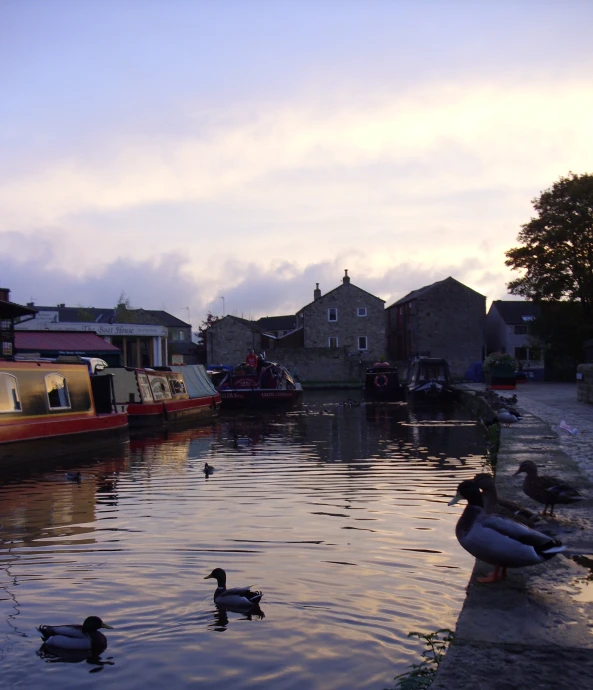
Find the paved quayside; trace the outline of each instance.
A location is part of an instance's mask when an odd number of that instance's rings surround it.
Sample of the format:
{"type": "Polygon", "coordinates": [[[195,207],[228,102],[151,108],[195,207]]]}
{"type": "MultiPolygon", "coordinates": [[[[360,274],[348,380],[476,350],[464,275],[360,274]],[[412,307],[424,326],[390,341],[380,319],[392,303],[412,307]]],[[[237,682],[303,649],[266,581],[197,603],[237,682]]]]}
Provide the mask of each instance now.
{"type": "MultiPolygon", "coordinates": [[[[502,429],[496,479],[499,494],[541,512],[543,507],[530,499],[521,491],[524,475],[512,476],[524,459],[535,461],[541,473],[555,475],[581,490],[588,499],[577,504],[556,506],[554,518],[545,518],[540,530],[557,536],[567,547],[568,557],[562,554],[541,565],[509,570],[506,581],[492,584],[477,584],[475,578],[493,570],[490,566],[477,561],[468,586],[467,597],[457,624],[456,638],[441,665],[430,690],[557,690],[565,688],[576,690],[593,687],[593,406],[577,401],[576,384],[530,383],[517,387],[518,402],[516,406],[525,416],[516,423],[502,429]],[[579,432],[573,435],[560,427],[562,421],[579,432]]],[[[513,394],[502,390],[505,396],[513,394]]]]}

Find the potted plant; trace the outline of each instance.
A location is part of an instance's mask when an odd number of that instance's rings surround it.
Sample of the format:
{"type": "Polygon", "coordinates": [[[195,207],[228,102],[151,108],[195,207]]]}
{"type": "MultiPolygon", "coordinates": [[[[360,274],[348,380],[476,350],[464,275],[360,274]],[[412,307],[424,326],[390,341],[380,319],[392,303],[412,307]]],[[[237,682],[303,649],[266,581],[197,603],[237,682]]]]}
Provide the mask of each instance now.
{"type": "Polygon", "coordinates": [[[507,353],[495,352],[488,355],[485,359],[482,366],[486,384],[493,389],[516,389],[516,372],[518,364],[514,357],[507,353]]]}

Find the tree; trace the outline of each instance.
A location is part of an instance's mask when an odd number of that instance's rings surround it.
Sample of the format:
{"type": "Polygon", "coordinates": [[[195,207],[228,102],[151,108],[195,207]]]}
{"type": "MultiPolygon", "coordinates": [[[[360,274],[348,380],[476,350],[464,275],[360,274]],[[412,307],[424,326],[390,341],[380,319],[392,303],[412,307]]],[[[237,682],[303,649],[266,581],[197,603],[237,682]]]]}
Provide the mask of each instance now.
{"type": "Polygon", "coordinates": [[[196,334],[197,336],[197,354],[199,359],[202,363],[206,363],[207,357],[206,332],[212,325],[221,319],[221,317],[213,315],[212,313],[208,312],[206,319],[201,323],[196,334]]]}
{"type": "Polygon", "coordinates": [[[568,177],[562,177],[532,202],[538,215],[523,225],[517,239],[524,245],[507,250],[505,264],[515,270],[525,270],[524,275],[507,284],[508,292],[539,302],[563,300],[580,303],[583,317],[590,323],[593,319],[593,174],[577,175],[571,172],[568,177]]]}

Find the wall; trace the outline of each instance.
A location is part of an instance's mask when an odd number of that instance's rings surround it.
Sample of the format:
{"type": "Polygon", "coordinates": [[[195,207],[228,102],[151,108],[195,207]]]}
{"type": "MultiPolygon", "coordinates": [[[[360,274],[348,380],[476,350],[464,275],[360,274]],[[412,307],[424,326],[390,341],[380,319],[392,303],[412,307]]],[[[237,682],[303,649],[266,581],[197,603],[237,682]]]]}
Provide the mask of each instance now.
{"type": "Polygon", "coordinates": [[[411,318],[415,325],[415,345],[418,352],[430,353],[432,357],[443,357],[448,361],[453,378],[459,379],[464,377],[467,370],[471,364],[482,361],[485,343],[485,297],[467,287],[452,278],[444,281],[415,300],[415,318],[411,318]]]}
{"type": "Polygon", "coordinates": [[[345,348],[275,348],[266,352],[269,360],[274,361],[288,368],[293,374],[296,366],[299,380],[305,388],[310,387],[363,387],[366,368],[373,363],[369,360],[365,361],[357,356],[349,356],[345,348]]]}
{"type": "Polygon", "coordinates": [[[305,348],[328,348],[328,337],[337,337],[339,347],[351,353],[358,353],[358,336],[367,336],[368,350],[362,354],[364,358],[376,361],[385,354],[386,342],[384,301],[350,283],[345,283],[306,306],[302,311],[304,315],[304,339],[305,348]],[[338,322],[328,322],[328,310],[331,306],[338,309],[338,322]],[[362,317],[357,315],[358,307],[366,307],[368,316],[362,317]]]}
{"type": "Polygon", "coordinates": [[[226,364],[237,365],[243,362],[247,353],[251,347],[257,354],[262,350],[261,337],[260,333],[251,329],[233,317],[225,317],[208,328],[206,339],[208,364],[226,364]]]}

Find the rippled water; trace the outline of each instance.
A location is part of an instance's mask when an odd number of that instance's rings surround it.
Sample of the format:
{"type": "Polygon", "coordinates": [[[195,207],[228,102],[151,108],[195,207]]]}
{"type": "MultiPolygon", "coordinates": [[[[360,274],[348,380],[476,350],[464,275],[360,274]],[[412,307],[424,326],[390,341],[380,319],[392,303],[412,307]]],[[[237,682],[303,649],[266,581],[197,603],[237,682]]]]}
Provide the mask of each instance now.
{"type": "Polygon", "coordinates": [[[453,529],[461,508],[446,506],[458,482],[481,468],[485,434],[460,408],[437,413],[400,404],[347,406],[338,404],[344,393],[308,394],[304,408],[285,413],[222,415],[214,425],[135,440],[106,454],[72,459],[24,474],[0,477],[0,670],[3,687],[31,687],[52,682],[61,689],[107,684],[119,688],[203,687],[324,689],[385,688],[418,657],[421,645],[406,633],[454,625],[474,560],[458,546],[453,529]],[[116,628],[107,632],[109,646],[99,659],[66,664],[36,655],[41,643],[35,625],[77,622],[94,613],[116,628]],[[217,611],[212,599],[216,582],[202,579],[217,565],[228,572],[228,586],[251,585],[263,591],[263,618],[217,611]],[[64,478],[66,469],[82,471],[80,485],[64,478]],[[203,473],[205,460],[216,468],[210,477],[203,473]]]}

